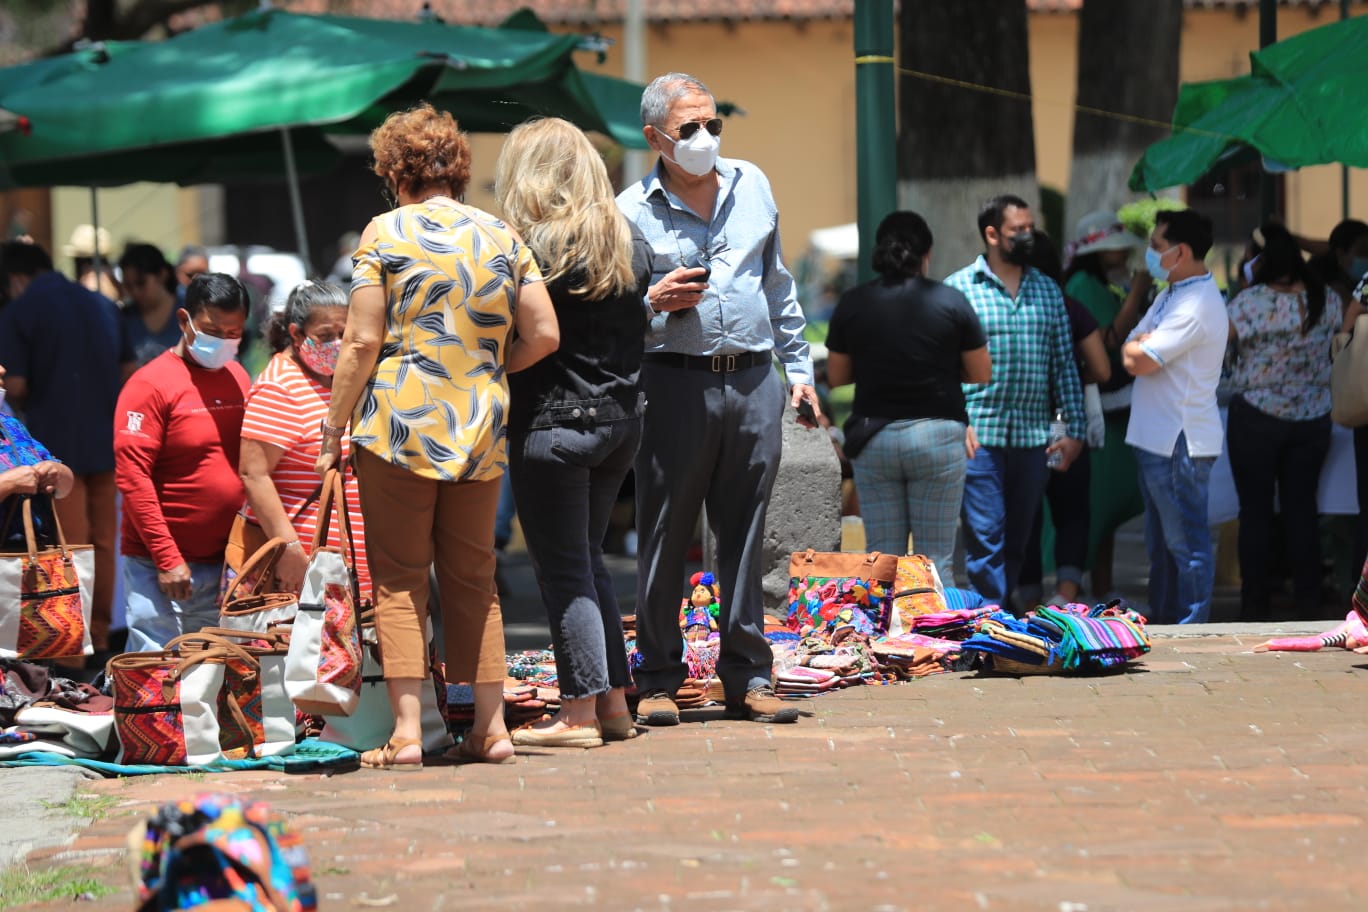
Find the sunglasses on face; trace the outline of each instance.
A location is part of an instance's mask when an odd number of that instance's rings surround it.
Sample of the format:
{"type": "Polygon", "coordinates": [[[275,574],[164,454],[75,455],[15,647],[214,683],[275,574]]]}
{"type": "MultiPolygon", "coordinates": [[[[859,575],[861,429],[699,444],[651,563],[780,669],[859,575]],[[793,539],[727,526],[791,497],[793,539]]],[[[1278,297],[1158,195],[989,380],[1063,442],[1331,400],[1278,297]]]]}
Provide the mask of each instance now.
{"type": "Polygon", "coordinates": [[[706,128],[709,133],[714,136],[719,136],[723,128],[723,121],[719,118],[713,118],[705,121],[695,122],[686,122],[678,127],[678,138],[682,141],[687,141],[697,133],[700,128],[706,128]]]}

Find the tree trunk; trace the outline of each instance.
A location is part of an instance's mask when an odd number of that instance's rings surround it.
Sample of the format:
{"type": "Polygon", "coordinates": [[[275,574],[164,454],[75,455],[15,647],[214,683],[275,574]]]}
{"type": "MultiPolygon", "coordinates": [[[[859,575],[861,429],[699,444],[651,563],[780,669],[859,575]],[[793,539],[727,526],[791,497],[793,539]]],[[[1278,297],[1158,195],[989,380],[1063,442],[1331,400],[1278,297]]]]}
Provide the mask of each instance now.
{"type": "Polygon", "coordinates": [[[971,262],[984,248],[976,226],[977,211],[986,199],[1000,193],[1014,193],[1036,206],[1039,195],[1036,173],[1028,52],[1026,4],[1018,0],[976,0],[972,3],[940,0],[903,0],[899,19],[901,68],[964,84],[953,84],[904,72],[900,77],[899,205],[919,212],[928,220],[935,238],[931,267],[932,275],[944,276],[971,262]]]}
{"type": "Polygon", "coordinates": [[[1127,182],[1134,165],[1148,145],[1169,135],[1166,128],[1125,118],[1134,117],[1165,124],[1170,123],[1179,87],[1179,51],[1183,11],[1183,0],[1151,0],[1145,3],[1119,3],[1085,0],[1080,13],[1076,96],[1079,107],[1114,112],[1124,117],[1108,117],[1078,109],[1075,118],[1067,211],[1069,232],[1082,216],[1099,209],[1113,209],[1140,196],[1127,191],[1127,182]]]}

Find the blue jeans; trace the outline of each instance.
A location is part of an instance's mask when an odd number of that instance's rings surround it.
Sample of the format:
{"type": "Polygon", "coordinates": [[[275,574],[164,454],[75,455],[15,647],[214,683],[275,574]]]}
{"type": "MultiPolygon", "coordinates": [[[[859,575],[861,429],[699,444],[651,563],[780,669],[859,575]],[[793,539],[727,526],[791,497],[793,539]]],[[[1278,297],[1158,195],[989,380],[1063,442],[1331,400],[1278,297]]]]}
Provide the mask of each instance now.
{"type": "Polygon", "coordinates": [[[1161,456],[1138,448],[1134,449],[1145,508],[1145,540],[1150,563],[1149,592],[1151,623],[1202,623],[1208,620],[1215,574],[1213,546],[1207,522],[1209,478],[1216,457],[1190,457],[1185,436],[1180,432],[1172,456],[1161,456]]]}
{"type": "Polygon", "coordinates": [[[494,529],[495,533],[495,549],[502,550],[507,546],[512,537],[512,524],[516,514],[515,501],[511,479],[511,472],[505,472],[502,479],[494,529]]]}
{"type": "Polygon", "coordinates": [[[156,566],[150,559],[124,554],[122,561],[127,600],[126,617],[128,629],[126,652],[154,651],[162,649],[166,643],[180,635],[197,632],[206,626],[217,626],[219,621],[219,585],[222,568],[220,564],[190,563],[192,592],[188,599],[172,600],[160,590],[156,566]]]}
{"type": "Polygon", "coordinates": [[[970,586],[988,602],[1006,606],[1020,574],[1033,525],[1041,504],[1049,474],[1044,447],[1020,448],[983,446],[967,466],[962,513],[966,553],[966,569],[970,586]]]}
{"type": "Polygon", "coordinates": [[[561,693],[566,699],[580,699],[599,695],[630,684],[620,611],[610,575],[604,564],[602,545],[617,495],[634,461],[641,435],[640,417],[591,427],[554,427],[509,435],[509,458],[513,489],[526,543],[548,616],[561,693]]]}
{"type": "Polygon", "coordinates": [[[943,581],[953,581],[954,538],[964,490],[966,460],[964,423],[946,419],[896,420],[880,430],[852,462],[868,550],[900,555],[907,552],[909,531],[914,552],[928,556],[936,563],[943,581]]]}

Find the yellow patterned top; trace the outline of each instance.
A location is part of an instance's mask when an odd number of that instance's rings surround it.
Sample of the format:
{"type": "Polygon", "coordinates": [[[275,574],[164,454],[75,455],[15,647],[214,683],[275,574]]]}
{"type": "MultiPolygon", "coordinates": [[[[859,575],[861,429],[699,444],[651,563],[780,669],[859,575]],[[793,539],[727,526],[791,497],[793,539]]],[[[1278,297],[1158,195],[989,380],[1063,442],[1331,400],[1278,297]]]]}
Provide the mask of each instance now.
{"type": "Polygon", "coordinates": [[[351,444],[421,476],[445,481],[493,479],[501,475],[506,465],[505,421],[509,405],[504,363],[519,287],[543,279],[531,252],[498,218],[473,207],[431,201],[402,207],[373,219],[377,238],[354,253],[353,287],[381,286],[387,298],[386,334],[372,375],[352,417],[351,444]]]}

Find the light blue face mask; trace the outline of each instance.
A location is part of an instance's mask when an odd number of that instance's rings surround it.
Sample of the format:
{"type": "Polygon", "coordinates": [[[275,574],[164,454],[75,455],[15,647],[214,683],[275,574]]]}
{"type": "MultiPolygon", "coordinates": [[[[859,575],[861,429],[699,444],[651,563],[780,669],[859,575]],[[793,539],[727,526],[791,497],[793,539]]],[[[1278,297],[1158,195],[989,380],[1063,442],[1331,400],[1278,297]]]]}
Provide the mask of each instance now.
{"type": "Polygon", "coordinates": [[[1145,260],[1147,269],[1152,277],[1157,281],[1167,281],[1170,271],[1161,264],[1164,256],[1168,251],[1161,253],[1150,247],[1145,250],[1145,260]]]}
{"type": "Polygon", "coordinates": [[[213,336],[195,330],[192,324],[192,330],[195,334],[194,341],[186,348],[194,361],[202,367],[209,370],[220,370],[236,356],[241,339],[226,339],[213,336]]]}

